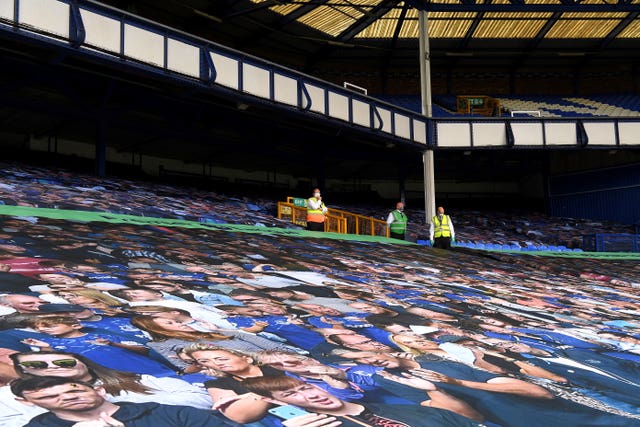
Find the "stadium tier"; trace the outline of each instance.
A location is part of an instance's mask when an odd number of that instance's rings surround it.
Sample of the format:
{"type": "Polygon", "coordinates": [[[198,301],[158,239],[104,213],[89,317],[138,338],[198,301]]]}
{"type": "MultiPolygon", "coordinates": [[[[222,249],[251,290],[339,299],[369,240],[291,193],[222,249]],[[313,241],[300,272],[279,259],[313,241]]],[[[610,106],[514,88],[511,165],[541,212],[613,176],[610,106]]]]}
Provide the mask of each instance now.
{"type": "Polygon", "coordinates": [[[375,240],[286,229],[260,211],[260,202],[130,181],[106,180],[37,168],[3,165],[0,187],[5,205],[0,207],[0,351],[9,357],[0,359],[0,422],[3,427],[64,425],[71,411],[75,419],[117,425],[170,425],[282,427],[282,417],[324,419],[328,414],[347,425],[455,426],[549,427],[561,416],[563,427],[626,427],[638,425],[637,369],[639,344],[637,256],[606,258],[580,252],[569,257],[481,251],[465,248],[444,251],[382,238],[375,240]],[[189,220],[221,213],[253,225],[189,220]],[[17,402],[15,394],[33,405],[17,402]]]}

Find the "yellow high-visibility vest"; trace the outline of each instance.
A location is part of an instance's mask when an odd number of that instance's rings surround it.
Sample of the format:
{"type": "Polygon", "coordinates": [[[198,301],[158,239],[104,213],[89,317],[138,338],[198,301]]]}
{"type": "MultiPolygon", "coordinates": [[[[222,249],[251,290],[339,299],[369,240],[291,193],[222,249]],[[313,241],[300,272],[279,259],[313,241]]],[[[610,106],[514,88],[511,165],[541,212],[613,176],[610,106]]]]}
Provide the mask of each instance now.
{"type": "Polygon", "coordinates": [[[442,222],[437,214],[432,219],[434,226],[434,238],[443,237],[451,237],[451,231],[449,227],[450,219],[448,215],[442,215],[442,222]]]}
{"type": "MultiPolygon", "coordinates": [[[[323,212],[325,208],[324,202],[320,202],[321,204],[319,209],[312,209],[310,203],[307,203],[307,222],[311,222],[322,223],[325,221],[325,216],[323,212]]],[[[308,202],[311,201],[317,202],[318,200],[314,197],[308,198],[308,202]]]]}

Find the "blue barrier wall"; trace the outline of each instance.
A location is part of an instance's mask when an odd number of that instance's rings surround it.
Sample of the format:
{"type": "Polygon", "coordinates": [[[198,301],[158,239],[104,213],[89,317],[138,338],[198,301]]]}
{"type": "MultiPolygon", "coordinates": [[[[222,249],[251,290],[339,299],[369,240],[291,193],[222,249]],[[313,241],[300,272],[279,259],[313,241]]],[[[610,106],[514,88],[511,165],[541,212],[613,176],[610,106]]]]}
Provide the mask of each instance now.
{"type": "Polygon", "coordinates": [[[549,189],[550,214],[555,216],[587,218],[614,221],[629,224],[636,224],[640,222],[640,164],[610,168],[570,174],[557,175],[550,178],[549,189]]]}

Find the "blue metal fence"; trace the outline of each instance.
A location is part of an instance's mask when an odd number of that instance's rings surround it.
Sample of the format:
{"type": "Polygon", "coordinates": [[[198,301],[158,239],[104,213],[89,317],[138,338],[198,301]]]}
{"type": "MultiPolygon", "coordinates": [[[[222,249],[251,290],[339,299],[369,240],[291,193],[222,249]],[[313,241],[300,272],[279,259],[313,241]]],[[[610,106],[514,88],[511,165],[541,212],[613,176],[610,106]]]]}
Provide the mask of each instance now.
{"type": "Polygon", "coordinates": [[[594,252],[639,252],[640,235],[636,234],[592,234],[583,236],[583,250],[594,252]]]}

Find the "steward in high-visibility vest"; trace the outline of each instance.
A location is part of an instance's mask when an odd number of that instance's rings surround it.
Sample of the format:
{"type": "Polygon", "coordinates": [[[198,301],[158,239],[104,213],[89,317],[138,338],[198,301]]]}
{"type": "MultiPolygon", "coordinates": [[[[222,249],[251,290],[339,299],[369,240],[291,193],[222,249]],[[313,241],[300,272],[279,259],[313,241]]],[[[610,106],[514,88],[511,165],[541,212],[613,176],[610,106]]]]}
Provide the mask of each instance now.
{"type": "Polygon", "coordinates": [[[450,217],[444,214],[444,207],[438,207],[437,214],[432,218],[430,226],[430,239],[433,247],[445,249],[450,249],[452,241],[455,241],[455,231],[450,217]]]}
{"type": "Polygon", "coordinates": [[[329,211],[322,201],[320,190],[316,188],[314,191],[313,196],[307,200],[307,229],[313,231],[324,231],[325,214],[329,211]]]}
{"type": "Polygon", "coordinates": [[[389,230],[390,237],[398,239],[404,240],[407,227],[407,216],[403,213],[404,207],[404,203],[398,202],[395,210],[390,213],[387,218],[387,223],[389,230]]]}
{"type": "Polygon", "coordinates": [[[451,232],[449,226],[451,222],[448,215],[443,215],[441,216],[435,215],[432,220],[434,224],[434,238],[445,237],[451,237],[451,232]]]}

